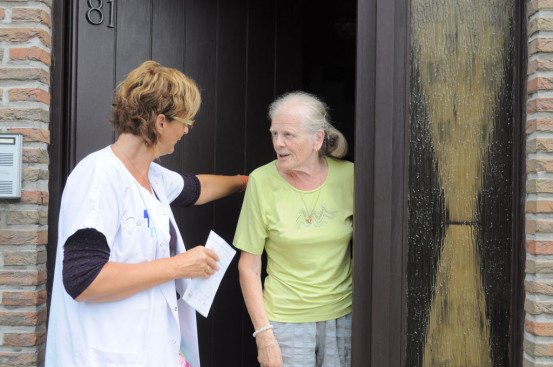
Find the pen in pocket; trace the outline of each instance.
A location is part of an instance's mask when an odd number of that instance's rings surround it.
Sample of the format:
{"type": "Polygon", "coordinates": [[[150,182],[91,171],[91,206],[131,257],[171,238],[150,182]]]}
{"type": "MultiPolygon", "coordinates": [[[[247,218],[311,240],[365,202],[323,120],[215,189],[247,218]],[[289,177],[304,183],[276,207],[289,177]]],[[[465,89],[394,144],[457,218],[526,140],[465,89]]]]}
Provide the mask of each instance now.
{"type": "Polygon", "coordinates": [[[144,213],[143,215],[144,219],[147,219],[147,224],[148,228],[150,227],[150,223],[149,223],[150,221],[148,211],[147,209],[144,209],[144,213]]]}

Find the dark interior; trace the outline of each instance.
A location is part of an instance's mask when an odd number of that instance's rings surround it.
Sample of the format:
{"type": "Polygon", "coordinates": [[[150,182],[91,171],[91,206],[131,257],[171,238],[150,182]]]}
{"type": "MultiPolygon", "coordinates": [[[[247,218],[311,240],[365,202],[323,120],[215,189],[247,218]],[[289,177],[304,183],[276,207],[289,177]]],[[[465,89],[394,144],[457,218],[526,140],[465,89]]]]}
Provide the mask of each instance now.
{"type": "Polygon", "coordinates": [[[302,29],[303,37],[302,42],[303,60],[302,67],[303,73],[302,88],[321,97],[329,106],[333,123],[345,135],[350,147],[347,159],[353,160],[354,128],[355,68],[356,16],[356,1],[319,1],[307,0],[302,2],[302,29]]]}

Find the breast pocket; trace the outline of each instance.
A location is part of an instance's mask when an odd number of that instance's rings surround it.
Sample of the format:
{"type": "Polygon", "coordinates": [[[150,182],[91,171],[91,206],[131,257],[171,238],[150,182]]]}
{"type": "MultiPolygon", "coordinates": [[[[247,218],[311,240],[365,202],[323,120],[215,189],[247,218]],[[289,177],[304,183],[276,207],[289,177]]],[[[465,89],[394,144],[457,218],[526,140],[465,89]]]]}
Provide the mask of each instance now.
{"type": "Polygon", "coordinates": [[[119,233],[118,234],[119,238],[116,242],[116,246],[112,247],[112,256],[111,260],[132,263],[155,260],[156,244],[156,234],[151,225],[149,226],[147,219],[135,216],[127,216],[122,219],[119,233]]]}
{"type": "Polygon", "coordinates": [[[121,224],[121,230],[127,233],[143,232],[148,230],[148,222],[146,218],[141,218],[137,216],[128,216],[123,218],[121,224]]]}

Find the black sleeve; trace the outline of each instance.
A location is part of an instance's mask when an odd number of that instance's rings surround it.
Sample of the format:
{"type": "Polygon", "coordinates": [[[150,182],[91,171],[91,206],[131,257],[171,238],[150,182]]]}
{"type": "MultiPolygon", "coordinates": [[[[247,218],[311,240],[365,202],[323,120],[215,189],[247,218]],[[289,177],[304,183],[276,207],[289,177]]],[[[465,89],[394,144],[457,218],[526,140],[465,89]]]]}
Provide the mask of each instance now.
{"type": "Polygon", "coordinates": [[[201,191],[201,185],[199,180],[197,176],[192,174],[182,174],[184,181],[184,185],[183,189],[179,195],[171,204],[171,206],[176,207],[183,207],[190,206],[197,202],[199,198],[201,191]]]}
{"type": "Polygon", "coordinates": [[[64,251],[63,268],[62,273],[64,286],[68,294],[74,299],[78,297],[93,281],[97,276],[104,265],[108,262],[110,254],[110,250],[105,236],[95,229],[89,228],[79,230],[67,239],[64,245],[64,251]]]}

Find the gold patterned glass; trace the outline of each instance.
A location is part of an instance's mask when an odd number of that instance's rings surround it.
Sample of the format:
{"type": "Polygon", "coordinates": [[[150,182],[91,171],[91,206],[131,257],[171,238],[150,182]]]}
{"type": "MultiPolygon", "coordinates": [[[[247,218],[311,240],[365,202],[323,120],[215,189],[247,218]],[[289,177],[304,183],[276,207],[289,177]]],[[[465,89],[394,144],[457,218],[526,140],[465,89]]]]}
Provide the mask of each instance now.
{"type": "Polygon", "coordinates": [[[508,366],[508,351],[511,290],[512,224],[512,132],[513,98],[512,94],[513,26],[514,0],[473,1],[469,0],[411,0],[409,185],[408,208],[409,213],[408,262],[408,329],[407,366],[508,366]]]}

